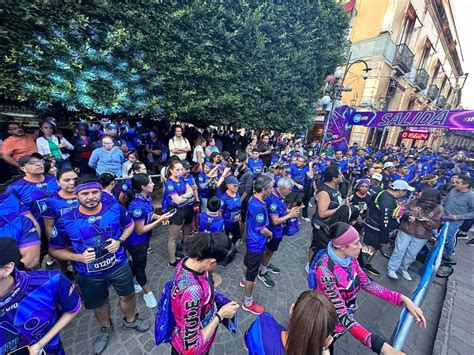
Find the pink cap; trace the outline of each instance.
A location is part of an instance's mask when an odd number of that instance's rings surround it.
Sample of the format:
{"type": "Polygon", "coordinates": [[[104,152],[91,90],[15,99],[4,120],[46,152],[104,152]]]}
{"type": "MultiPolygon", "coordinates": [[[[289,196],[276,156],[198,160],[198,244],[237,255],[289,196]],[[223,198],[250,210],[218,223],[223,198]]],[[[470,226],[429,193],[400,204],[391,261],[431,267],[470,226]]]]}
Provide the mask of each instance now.
{"type": "Polygon", "coordinates": [[[340,236],[332,240],[332,244],[336,247],[344,247],[358,240],[359,236],[358,232],[354,227],[350,226],[349,229],[340,236]]]}

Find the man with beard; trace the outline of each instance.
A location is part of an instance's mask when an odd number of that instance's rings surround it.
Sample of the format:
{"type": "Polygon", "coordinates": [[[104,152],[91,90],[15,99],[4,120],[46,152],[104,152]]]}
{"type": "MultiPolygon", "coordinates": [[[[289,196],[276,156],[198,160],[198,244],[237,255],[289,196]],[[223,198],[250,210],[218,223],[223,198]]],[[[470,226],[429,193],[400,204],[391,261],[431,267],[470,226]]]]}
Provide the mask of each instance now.
{"type": "Polygon", "coordinates": [[[2,157],[7,163],[13,167],[17,167],[19,166],[18,162],[21,157],[26,155],[30,155],[37,152],[36,139],[36,135],[30,134],[25,134],[24,130],[19,124],[14,122],[7,123],[7,129],[10,136],[4,140],[2,147],[2,157]]]}

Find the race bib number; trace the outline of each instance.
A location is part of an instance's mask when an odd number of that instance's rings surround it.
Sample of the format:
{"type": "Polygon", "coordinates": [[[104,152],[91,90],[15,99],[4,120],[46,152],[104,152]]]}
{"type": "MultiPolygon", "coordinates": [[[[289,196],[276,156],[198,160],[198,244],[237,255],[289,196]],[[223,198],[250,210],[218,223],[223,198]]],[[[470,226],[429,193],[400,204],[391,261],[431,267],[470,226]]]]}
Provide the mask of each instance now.
{"type": "Polygon", "coordinates": [[[86,263],[88,273],[100,272],[108,269],[114,266],[117,260],[116,258],[116,254],[114,253],[108,253],[104,255],[87,264],[86,263]]]}
{"type": "Polygon", "coordinates": [[[240,217],[241,211],[239,210],[240,211],[231,212],[230,217],[231,221],[236,222],[240,221],[240,217]]]}

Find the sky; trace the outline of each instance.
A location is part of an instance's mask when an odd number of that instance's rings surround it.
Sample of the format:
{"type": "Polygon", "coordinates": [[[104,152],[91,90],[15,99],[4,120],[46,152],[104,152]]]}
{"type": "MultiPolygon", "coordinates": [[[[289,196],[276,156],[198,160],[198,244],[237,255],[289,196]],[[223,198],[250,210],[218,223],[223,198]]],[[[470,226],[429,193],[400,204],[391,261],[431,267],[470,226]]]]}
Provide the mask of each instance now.
{"type": "Polygon", "coordinates": [[[456,22],[464,60],[462,63],[463,71],[470,74],[463,89],[462,100],[461,104],[466,108],[474,109],[474,41],[472,38],[472,25],[474,13],[474,0],[451,0],[451,4],[456,22]]]}

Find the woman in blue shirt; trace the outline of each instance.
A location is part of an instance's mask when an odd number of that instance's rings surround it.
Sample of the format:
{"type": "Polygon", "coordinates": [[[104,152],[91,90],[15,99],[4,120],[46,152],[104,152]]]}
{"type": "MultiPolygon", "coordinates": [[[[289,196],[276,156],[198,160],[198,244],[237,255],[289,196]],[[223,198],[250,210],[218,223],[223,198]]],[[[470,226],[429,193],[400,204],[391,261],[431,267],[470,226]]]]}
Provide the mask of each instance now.
{"type": "Polygon", "coordinates": [[[225,184],[226,190],[221,197],[221,207],[222,215],[224,219],[224,225],[226,236],[232,234],[232,241],[234,245],[238,246],[242,244],[240,227],[241,221],[241,211],[242,205],[240,197],[238,193],[239,182],[237,178],[233,176],[230,176],[225,179],[225,184]]]}
{"type": "Polygon", "coordinates": [[[188,207],[194,202],[194,190],[187,184],[182,175],[184,170],[183,166],[180,160],[171,160],[168,167],[167,178],[164,184],[164,188],[162,204],[163,211],[170,211],[176,208],[176,213],[171,216],[170,220],[170,228],[168,244],[169,267],[175,267],[178,263],[175,257],[177,241],[182,231],[182,227],[185,222],[189,223],[192,222],[193,216],[193,210],[188,207]]]}
{"type": "Polygon", "coordinates": [[[103,147],[98,148],[93,151],[91,156],[89,160],[89,166],[96,171],[96,173],[99,177],[103,172],[108,172],[113,174],[117,177],[122,177],[122,165],[125,161],[124,155],[120,148],[115,146],[114,145],[112,138],[108,136],[104,136],[102,139],[102,143],[103,147]]]}
{"type": "Polygon", "coordinates": [[[139,173],[134,175],[131,181],[131,188],[127,194],[125,202],[128,212],[134,221],[134,230],[125,242],[125,247],[131,258],[130,265],[137,284],[135,284],[135,292],[145,291],[143,297],[147,307],[152,308],[156,307],[157,303],[156,299],[149,286],[145,270],[147,262],[147,252],[149,245],[149,241],[154,227],[163,222],[167,222],[171,214],[165,214],[161,216],[154,214],[155,210],[151,196],[153,190],[154,184],[151,178],[147,174],[139,173]]]}

